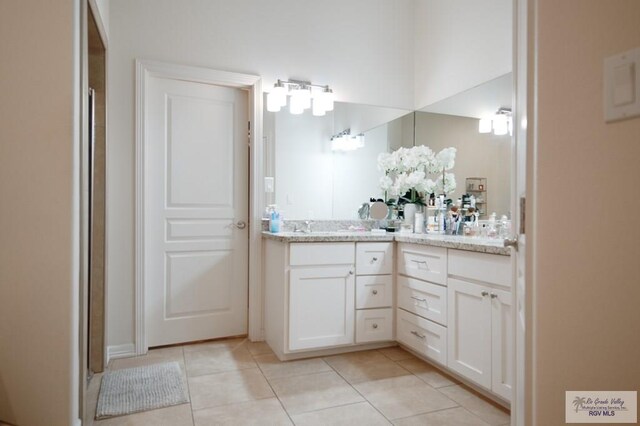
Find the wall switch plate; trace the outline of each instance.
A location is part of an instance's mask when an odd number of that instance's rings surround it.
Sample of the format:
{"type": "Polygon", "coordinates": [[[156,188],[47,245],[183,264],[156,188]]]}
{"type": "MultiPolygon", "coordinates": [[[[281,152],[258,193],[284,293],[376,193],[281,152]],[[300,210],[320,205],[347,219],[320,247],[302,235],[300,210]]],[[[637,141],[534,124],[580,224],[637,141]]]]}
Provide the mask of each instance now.
{"type": "Polygon", "coordinates": [[[604,103],[605,121],[610,122],[640,116],[640,47],[632,50],[606,58],[604,61],[604,103]]]}
{"type": "Polygon", "coordinates": [[[264,180],[264,184],[265,192],[268,193],[273,193],[274,191],[274,177],[265,177],[264,180]]]}

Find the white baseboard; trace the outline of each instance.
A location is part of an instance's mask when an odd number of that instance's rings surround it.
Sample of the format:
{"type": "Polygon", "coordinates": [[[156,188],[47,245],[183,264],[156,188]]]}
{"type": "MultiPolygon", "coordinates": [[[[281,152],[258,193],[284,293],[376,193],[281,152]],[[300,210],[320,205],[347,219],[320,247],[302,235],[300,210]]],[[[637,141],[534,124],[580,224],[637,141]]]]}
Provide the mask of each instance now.
{"type": "Polygon", "coordinates": [[[134,343],[127,343],[129,344],[115,345],[108,346],[107,351],[107,363],[112,359],[131,357],[136,356],[135,347],[134,343]]]}

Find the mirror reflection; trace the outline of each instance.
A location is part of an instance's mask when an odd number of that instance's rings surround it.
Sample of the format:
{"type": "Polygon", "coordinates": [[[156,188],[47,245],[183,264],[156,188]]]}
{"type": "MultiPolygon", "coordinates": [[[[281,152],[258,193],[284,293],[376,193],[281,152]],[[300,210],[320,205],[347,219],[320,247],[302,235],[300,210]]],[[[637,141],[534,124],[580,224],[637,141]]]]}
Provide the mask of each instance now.
{"type": "Polygon", "coordinates": [[[264,111],[264,129],[266,149],[265,168],[267,176],[274,176],[274,192],[266,194],[266,204],[276,204],[286,219],[345,220],[359,218],[359,209],[371,199],[385,199],[385,193],[380,187],[380,178],[385,174],[378,169],[379,153],[396,151],[399,147],[428,146],[435,154],[449,147],[456,148],[455,167],[450,171],[455,175],[456,189],[446,195],[455,202],[464,196],[473,196],[481,219],[487,219],[491,213],[510,216],[511,138],[508,126],[510,117],[497,111],[510,111],[512,99],[512,78],[510,73],[413,112],[400,109],[336,102],[334,110],[321,117],[313,116],[310,111],[295,116],[284,110],[275,113],[264,111]],[[502,122],[504,130],[499,129],[502,122]]]}
{"type": "Polygon", "coordinates": [[[265,112],[264,127],[267,156],[265,164],[267,175],[275,178],[275,192],[267,195],[267,204],[276,204],[286,219],[357,219],[359,210],[363,202],[384,197],[379,185],[380,173],[377,167],[378,153],[392,151],[402,146],[411,147],[414,142],[413,113],[406,110],[336,102],[334,110],[321,117],[313,116],[310,111],[295,116],[284,110],[277,112],[265,112]],[[331,138],[349,129],[351,137],[361,135],[361,147],[349,150],[340,149],[340,141],[331,138]]]}

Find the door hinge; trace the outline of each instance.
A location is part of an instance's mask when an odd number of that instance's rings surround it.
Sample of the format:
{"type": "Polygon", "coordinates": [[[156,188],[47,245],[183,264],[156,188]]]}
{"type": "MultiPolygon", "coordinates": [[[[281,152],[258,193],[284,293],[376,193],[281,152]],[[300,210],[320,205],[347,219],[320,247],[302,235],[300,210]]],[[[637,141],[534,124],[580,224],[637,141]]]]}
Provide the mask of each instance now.
{"type": "Polygon", "coordinates": [[[519,214],[520,218],[519,223],[519,234],[524,236],[526,228],[525,224],[526,218],[526,199],[525,197],[521,197],[519,201],[519,214]]]}

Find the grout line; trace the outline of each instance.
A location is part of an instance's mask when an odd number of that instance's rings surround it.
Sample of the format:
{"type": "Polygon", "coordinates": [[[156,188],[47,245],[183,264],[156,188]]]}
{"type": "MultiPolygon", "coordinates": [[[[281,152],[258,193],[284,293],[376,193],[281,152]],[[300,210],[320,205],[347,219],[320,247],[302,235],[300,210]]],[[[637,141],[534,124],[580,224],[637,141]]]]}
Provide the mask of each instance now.
{"type": "MultiPolygon", "coordinates": [[[[295,425],[295,423],[291,417],[291,415],[285,407],[283,403],[270,382],[266,377],[264,374],[264,372],[260,366],[258,362],[256,362],[257,367],[265,381],[266,381],[268,385],[272,391],[276,399],[277,399],[281,406],[283,410],[293,425],[295,425]]],[[[255,358],[254,361],[255,363],[255,358]]]]}
{"type": "Polygon", "coordinates": [[[312,413],[315,413],[332,409],[350,406],[352,405],[363,404],[363,403],[371,405],[368,401],[364,400],[364,401],[353,402],[349,403],[340,404],[333,406],[318,409],[314,410],[304,411],[298,413],[292,414],[295,415],[300,415],[312,413]]]}
{"type": "Polygon", "coordinates": [[[191,413],[192,423],[195,426],[195,417],[194,417],[191,394],[189,382],[189,375],[188,375],[186,359],[184,352],[184,346],[181,346],[181,348],[183,363],[185,371],[185,379],[187,386],[187,390],[189,398],[189,405],[191,413]]]}
{"type": "Polygon", "coordinates": [[[445,408],[437,409],[433,410],[416,414],[410,416],[402,417],[394,419],[394,421],[402,420],[425,415],[440,412],[457,409],[464,408],[463,406],[457,405],[458,406],[445,408]]]}
{"type": "Polygon", "coordinates": [[[384,418],[391,424],[393,424],[393,421],[387,417],[370,401],[351,383],[336,370],[331,364],[327,362],[327,363],[334,371],[337,374],[353,389],[372,407],[384,418]]]}

